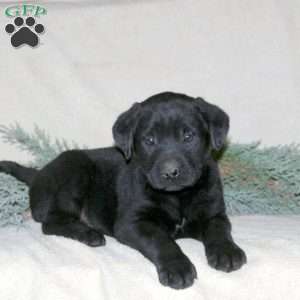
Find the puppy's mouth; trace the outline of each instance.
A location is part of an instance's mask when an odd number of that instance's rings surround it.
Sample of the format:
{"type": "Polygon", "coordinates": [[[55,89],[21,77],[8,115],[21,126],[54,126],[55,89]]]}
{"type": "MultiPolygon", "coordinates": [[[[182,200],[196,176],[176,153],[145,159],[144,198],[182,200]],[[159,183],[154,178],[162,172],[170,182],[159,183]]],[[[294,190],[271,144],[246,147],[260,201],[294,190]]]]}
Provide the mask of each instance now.
{"type": "Polygon", "coordinates": [[[184,189],[189,187],[191,185],[173,185],[169,186],[165,186],[159,189],[166,192],[175,192],[180,191],[184,189]]]}
{"type": "Polygon", "coordinates": [[[154,180],[151,175],[149,175],[147,176],[149,185],[155,190],[167,192],[177,192],[191,187],[196,183],[197,179],[195,177],[195,179],[188,182],[176,181],[176,180],[168,182],[162,182],[154,180]]]}

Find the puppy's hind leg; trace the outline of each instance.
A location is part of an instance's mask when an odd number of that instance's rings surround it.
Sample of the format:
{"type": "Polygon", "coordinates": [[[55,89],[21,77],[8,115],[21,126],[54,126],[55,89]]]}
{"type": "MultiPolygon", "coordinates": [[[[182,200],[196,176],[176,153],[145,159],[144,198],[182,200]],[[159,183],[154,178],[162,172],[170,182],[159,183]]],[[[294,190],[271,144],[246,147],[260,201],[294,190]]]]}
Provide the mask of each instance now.
{"type": "Polygon", "coordinates": [[[30,204],[34,220],[42,223],[42,229],[45,234],[62,236],[74,239],[91,246],[100,246],[105,244],[105,240],[101,230],[96,230],[88,223],[81,219],[81,212],[85,204],[89,200],[91,189],[94,184],[95,167],[92,161],[82,152],[74,150],[65,152],[60,155],[53,161],[43,168],[35,179],[30,190],[30,204]]]}
{"type": "Polygon", "coordinates": [[[89,227],[83,223],[77,218],[62,212],[54,212],[47,218],[47,222],[42,224],[42,230],[44,234],[61,236],[77,240],[89,246],[94,247],[101,246],[105,245],[105,239],[103,234],[97,230],[93,229],[89,227]]]}

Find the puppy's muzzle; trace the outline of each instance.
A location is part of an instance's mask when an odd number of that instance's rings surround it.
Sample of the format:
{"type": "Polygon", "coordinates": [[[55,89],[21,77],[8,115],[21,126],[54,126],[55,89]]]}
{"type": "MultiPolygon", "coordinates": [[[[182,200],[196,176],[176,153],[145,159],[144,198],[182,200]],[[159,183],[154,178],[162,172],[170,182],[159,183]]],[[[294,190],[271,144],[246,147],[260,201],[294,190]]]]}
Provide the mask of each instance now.
{"type": "Polygon", "coordinates": [[[168,191],[177,191],[181,190],[186,187],[190,186],[196,181],[195,173],[192,166],[189,165],[183,158],[175,156],[170,157],[163,157],[159,160],[156,163],[148,174],[147,176],[150,184],[153,188],[168,191]]]}

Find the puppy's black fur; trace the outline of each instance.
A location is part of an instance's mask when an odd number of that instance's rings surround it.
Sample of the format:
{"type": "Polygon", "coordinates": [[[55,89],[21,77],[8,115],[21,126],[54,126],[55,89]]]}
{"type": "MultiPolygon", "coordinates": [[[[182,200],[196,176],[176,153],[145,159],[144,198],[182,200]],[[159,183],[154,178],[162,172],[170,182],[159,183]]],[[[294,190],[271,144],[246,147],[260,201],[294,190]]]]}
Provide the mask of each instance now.
{"type": "Polygon", "coordinates": [[[228,272],[238,269],[246,262],[246,254],[234,243],[231,233],[231,226],[225,211],[222,185],[217,164],[212,155],[212,150],[220,150],[225,142],[229,127],[229,118],[224,111],[200,98],[194,98],[181,94],[166,92],[151,97],[143,102],[134,104],[131,108],[120,116],[114,125],[113,131],[116,147],[90,150],[78,150],[66,151],[39,171],[6,161],[0,162],[0,170],[10,174],[30,185],[30,204],[34,220],[42,223],[42,229],[45,234],[59,235],[75,239],[91,246],[105,245],[104,235],[114,236],[121,242],[138,250],[156,266],[160,282],[164,285],[177,289],[185,288],[191,285],[197,276],[195,268],[176,243],[175,239],[188,237],[203,241],[209,265],[217,269],[228,272]]]}

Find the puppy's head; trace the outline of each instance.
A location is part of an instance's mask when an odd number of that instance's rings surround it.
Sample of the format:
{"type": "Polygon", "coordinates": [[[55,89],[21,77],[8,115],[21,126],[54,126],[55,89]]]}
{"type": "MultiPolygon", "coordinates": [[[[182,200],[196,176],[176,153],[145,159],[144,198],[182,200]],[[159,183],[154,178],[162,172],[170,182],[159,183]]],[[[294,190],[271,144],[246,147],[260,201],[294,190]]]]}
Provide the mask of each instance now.
{"type": "Polygon", "coordinates": [[[127,160],[133,159],[137,161],[152,188],[167,191],[178,191],[193,185],[200,177],[203,166],[210,155],[211,149],[220,150],[224,145],[229,128],[229,118],[227,114],[218,107],[207,102],[201,98],[194,98],[181,94],[166,92],[151,97],[141,103],[136,103],[127,111],[120,115],[113,127],[113,134],[116,145],[123,153],[127,160]]]}

